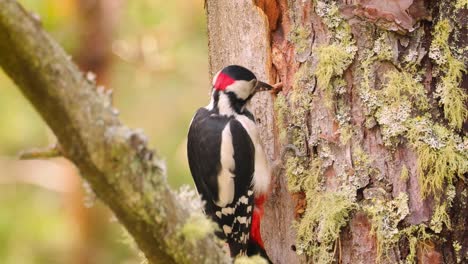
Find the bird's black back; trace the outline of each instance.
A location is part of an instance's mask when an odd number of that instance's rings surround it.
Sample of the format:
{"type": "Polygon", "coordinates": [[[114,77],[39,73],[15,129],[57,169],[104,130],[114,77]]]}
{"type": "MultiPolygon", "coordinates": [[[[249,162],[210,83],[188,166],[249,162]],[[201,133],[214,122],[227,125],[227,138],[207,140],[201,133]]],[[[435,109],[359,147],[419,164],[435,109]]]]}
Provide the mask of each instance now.
{"type": "Polygon", "coordinates": [[[205,213],[218,223],[220,230],[223,230],[223,226],[227,225],[232,229],[231,233],[226,234],[221,231],[217,234],[229,243],[231,251],[231,255],[235,256],[241,252],[247,252],[247,243],[241,241],[241,234],[247,234],[245,241],[249,240],[248,236],[250,228],[254,198],[251,184],[254,170],[255,160],[255,152],[253,144],[247,132],[242,126],[240,122],[233,117],[218,115],[215,111],[211,111],[205,108],[200,108],[196,114],[189,129],[187,149],[190,169],[197,189],[205,203],[205,213]],[[220,154],[222,135],[222,131],[228,124],[230,127],[234,153],[235,169],[231,172],[235,175],[234,180],[235,189],[233,202],[222,208],[214,204],[218,199],[218,183],[217,178],[221,168],[220,154]],[[232,208],[233,212],[232,214],[219,213],[224,209],[228,209],[232,208]],[[239,223],[238,217],[242,217],[245,216],[247,220],[246,224],[239,223]]]}

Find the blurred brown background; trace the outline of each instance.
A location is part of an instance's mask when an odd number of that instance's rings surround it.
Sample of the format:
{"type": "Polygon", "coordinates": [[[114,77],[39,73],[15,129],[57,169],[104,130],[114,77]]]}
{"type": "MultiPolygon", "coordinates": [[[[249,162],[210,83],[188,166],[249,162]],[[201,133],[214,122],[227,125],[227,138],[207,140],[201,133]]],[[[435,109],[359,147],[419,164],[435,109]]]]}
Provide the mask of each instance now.
{"type": "MultiPolygon", "coordinates": [[[[131,127],[143,129],[150,139],[150,143],[167,161],[169,182],[176,188],[183,184],[192,184],[185,155],[185,138],[189,122],[195,109],[207,103],[209,86],[206,30],[203,0],[137,0],[20,0],[22,4],[33,13],[39,16],[43,25],[66,50],[84,71],[91,71],[97,73],[97,83],[113,90],[114,105],[119,109],[122,120],[131,127]]],[[[141,259],[122,229],[109,212],[87,189],[73,165],[62,159],[39,161],[17,161],[17,155],[21,150],[52,145],[55,141],[54,136],[4,73],[0,70],[0,264],[55,263],[141,263],[141,259]]]]}

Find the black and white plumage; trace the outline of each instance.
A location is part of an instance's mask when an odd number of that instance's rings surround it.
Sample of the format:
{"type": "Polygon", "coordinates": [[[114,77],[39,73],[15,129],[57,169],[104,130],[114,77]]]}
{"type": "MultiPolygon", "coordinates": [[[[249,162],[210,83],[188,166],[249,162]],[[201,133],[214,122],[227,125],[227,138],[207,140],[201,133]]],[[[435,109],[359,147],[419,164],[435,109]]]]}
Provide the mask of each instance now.
{"type": "Polygon", "coordinates": [[[270,85],[258,81],[253,73],[247,69],[240,66],[231,65],[216,74],[213,80],[213,87],[211,101],[209,105],[197,111],[191,123],[188,135],[188,158],[191,172],[197,189],[205,203],[205,213],[213,219],[219,226],[218,236],[226,240],[229,245],[232,257],[241,254],[253,255],[260,254],[267,258],[259,233],[259,224],[260,218],[258,214],[254,214],[255,202],[260,197],[264,197],[268,190],[270,182],[270,172],[269,165],[261,145],[253,115],[246,108],[246,104],[257,91],[272,89],[270,85]],[[257,234],[251,235],[251,228],[255,225],[257,234]]]}

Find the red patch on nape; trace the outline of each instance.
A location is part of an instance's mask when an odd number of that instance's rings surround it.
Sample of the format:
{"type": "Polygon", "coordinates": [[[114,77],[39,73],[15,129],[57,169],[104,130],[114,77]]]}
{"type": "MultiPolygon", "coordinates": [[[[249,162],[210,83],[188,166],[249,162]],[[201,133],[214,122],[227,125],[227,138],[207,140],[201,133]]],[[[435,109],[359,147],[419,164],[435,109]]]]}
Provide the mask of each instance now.
{"type": "Polygon", "coordinates": [[[218,90],[225,90],[227,86],[228,86],[235,82],[235,80],[228,75],[222,72],[218,74],[216,81],[214,85],[214,88],[218,90]]]}
{"type": "Polygon", "coordinates": [[[262,248],[264,249],[264,245],[263,241],[261,237],[260,229],[261,217],[262,219],[264,213],[264,209],[263,205],[266,199],[265,195],[263,195],[256,198],[255,199],[255,203],[254,210],[252,218],[252,222],[250,234],[250,238],[262,248]]]}

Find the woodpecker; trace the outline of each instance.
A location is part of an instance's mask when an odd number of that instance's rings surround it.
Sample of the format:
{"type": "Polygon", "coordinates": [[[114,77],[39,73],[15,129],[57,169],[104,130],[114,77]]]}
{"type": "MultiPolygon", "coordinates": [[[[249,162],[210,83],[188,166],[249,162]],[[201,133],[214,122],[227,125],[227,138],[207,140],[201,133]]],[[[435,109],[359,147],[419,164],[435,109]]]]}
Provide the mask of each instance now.
{"type": "Polygon", "coordinates": [[[189,127],[187,149],[189,165],[197,190],[205,204],[205,212],[219,227],[217,235],[228,243],[232,257],[240,255],[261,255],[271,263],[265,251],[260,232],[260,222],[263,215],[263,204],[269,189],[271,173],[268,161],[261,145],[259,135],[253,114],[247,109],[247,103],[259,91],[271,90],[273,87],[266,83],[259,81],[251,71],[241,66],[231,65],[224,68],[215,75],[213,79],[210,103],[205,107],[198,109],[189,127]]]}

